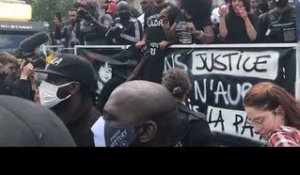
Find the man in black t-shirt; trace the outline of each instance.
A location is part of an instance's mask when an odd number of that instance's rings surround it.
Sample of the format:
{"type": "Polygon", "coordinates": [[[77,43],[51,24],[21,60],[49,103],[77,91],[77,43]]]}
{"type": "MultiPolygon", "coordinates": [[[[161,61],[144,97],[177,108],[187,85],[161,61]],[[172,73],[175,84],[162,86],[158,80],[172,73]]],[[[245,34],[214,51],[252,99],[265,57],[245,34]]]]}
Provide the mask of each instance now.
{"type": "Polygon", "coordinates": [[[149,52],[150,56],[147,61],[143,68],[142,79],[159,83],[161,80],[163,69],[163,64],[165,53],[165,48],[167,48],[169,44],[169,30],[176,18],[180,11],[176,6],[170,3],[166,0],[155,0],[156,5],[148,10],[145,14],[145,18],[144,31],[143,39],[136,44],[136,47],[140,48],[146,45],[149,52]]]}
{"type": "Polygon", "coordinates": [[[194,43],[199,44],[205,43],[204,44],[212,43],[214,39],[213,25],[210,18],[211,8],[211,1],[207,0],[184,0],[181,5],[182,11],[178,16],[175,22],[171,28],[170,31],[172,37],[175,41],[173,42],[180,44],[190,44],[194,43]]]}

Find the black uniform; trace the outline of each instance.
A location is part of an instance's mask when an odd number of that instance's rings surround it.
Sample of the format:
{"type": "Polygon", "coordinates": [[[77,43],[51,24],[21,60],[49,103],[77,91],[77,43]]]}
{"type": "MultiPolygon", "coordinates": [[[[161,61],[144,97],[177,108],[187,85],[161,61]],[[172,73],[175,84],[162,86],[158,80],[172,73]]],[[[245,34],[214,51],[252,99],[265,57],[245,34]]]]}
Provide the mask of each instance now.
{"type": "Polygon", "coordinates": [[[142,32],[142,26],[141,24],[136,18],[130,17],[129,21],[125,23],[121,23],[119,16],[118,18],[116,18],[114,23],[113,26],[115,26],[120,25],[124,27],[122,29],[118,29],[121,31],[116,31],[116,36],[113,36],[113,39],[117,40],[116,41],[115,45],[116,44],[132,45],[136,43],[141,40],[142,32]]]}
{"type": "Polygon", "coordinates": [[[281,12],[277,11],[279,10],[273,9],[266,13],[260,16],[262,42],[280,43],[285,42],[296,42],[296,23],[295,25],[296,17],[296,9],[292,7],[288,6],[281,12]]]}

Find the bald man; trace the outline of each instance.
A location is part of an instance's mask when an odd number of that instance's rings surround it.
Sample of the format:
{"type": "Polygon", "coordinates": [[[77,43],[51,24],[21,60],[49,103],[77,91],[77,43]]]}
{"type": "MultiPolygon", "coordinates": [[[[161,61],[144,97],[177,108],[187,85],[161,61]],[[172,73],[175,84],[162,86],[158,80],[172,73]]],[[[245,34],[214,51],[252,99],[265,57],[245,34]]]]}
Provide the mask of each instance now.
{"type": "Polygon", "coordinates": [[[172,146],[178,142],[174,140],[175,127],[178,121],[178,115],[174,98],[166,88],[159,84],[146,81],[137,80],[124,83],[114,90],[108,100],[104,108],[103,116],[96,122],[92,128],[94,135],[95,145],[98,146],[118,147],[129,146],[133,147],[140,146],[172,146]]]}

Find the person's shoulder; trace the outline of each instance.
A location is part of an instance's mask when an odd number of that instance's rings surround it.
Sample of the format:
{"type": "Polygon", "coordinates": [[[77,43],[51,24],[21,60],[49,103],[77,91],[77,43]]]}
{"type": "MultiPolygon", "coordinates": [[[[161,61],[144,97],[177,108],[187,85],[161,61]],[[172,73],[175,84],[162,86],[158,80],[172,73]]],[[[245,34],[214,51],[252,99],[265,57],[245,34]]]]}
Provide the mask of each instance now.
{"type": "Polygon", "coordinates": [[[205,120],[206,118],[205,114],[201,113],[202,112],[197,112],[192,110],[186,106],[182,104],[177,103],[179,104],[177,104],[178,110],[179,112],[188,114],[189,120],[189,121],[194,120],[205,120]]]}
{"type": "Polygon", "coordinates": [[[276,18],[277,14],[278,16],[278,11],[275,9],[271,9],[270,11],[266,13],[266,16],[269,18],[273,18],[271,17],[276,18]]]}
{"type": "Polygon", "coordinates": [[[249,13],[248,16],[252,18],[258,18],[258,16],[257,15],[253,13],[249,13]]]}
{"type": "Polygon", "coordinates": [[[300,144],[299,141],[300,135],[299,131],[295,128],[286,126],[280,126],[280,127],[273,131],[270,135],[268,139],[268,146],[275,147],[283,147],[298,146],[299,148],[300,144]]]}
{"type": "Polygon", "coordinates": [[[288,6],[287,11],[289,12],[289,16],[290,16],[294,18],[296,18],[296,11],[297,9],[296,8],[292,6],[288,6]]]}
{"type": "Polygon", "coordinates": [[[250,13],[249,16],[250,20],[254,22],[258,22],[259,21],[259,17],[256,15],[252,13],[250,13]]]}
{"type": "Polygon", "coordinates": [[[200,112],[192,111],[191,109],[191,112],[189,116],[191,118],[188,120],[192,121],[190,120],[197,120],[206,121],[206,117],[205,114],[204,114],[200,112]]]}
{"type": "Polygon", "coordinates": [[[154,6],[150,7],[144,14],[144,18],[146,18],[154,14],[155,12],[156,14],[156,7],[154,6]]]}
{"type": "Polygon", "coordinates": [[[177,21],[182,21],[186,19],[185,15],[181,12],[177,15],[176,20],[177,21]]]}
{"type": "Polygon", "coordinates": [[[232,13],[227,13],[225,16],[226,23],[228,20],[230,21],[235,19],[237,17],[232,13]]]}
{"type": "Polygon", "coordinates": [[[129,21],[133,22],[137,22],[139,20],[135,17],[130,17],[129,21]]]}
{"type": "Polygon", "coordinates": [[[130,10],[134,17],[136,17],[136,18],[140,16],[141,14],[135,7],[131,6],[130,5],[130,10]]]}
{"type": "Polygon", "coordinates": [[[113,20],[112,16],[109,14],[105,13],[105,14],[99,16],[99,18],[111,20],[113,20]]]}
{"type": "Polygon", "coordinates": [[[260,15],[259,14],[259,19],[263,21],[267,19],[268,15],[268,12],[267,12],[265,13],[264,13],[260,15]]]}

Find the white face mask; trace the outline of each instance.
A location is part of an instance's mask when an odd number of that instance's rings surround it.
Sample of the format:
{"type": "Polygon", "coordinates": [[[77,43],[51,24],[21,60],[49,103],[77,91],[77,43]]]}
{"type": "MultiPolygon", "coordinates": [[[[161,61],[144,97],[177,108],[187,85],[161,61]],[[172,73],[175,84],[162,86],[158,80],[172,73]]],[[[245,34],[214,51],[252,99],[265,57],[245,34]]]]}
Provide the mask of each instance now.
{"type": "Polygon", "coordinates": [[[72,95],[69,95],[66,97],[62,99],[61,99],[57,97],[57,93],[59,88],[67,86],[73,83],[75,82],[73,82],[65,83],[65,84],[57,86],[46,82],[44,81],[42,81],[39,88],[40,101],[41,105],[47,107],[47,108],[51,108],[56,105],[62,101],[63,101],[69,98],[72,95]]]}

